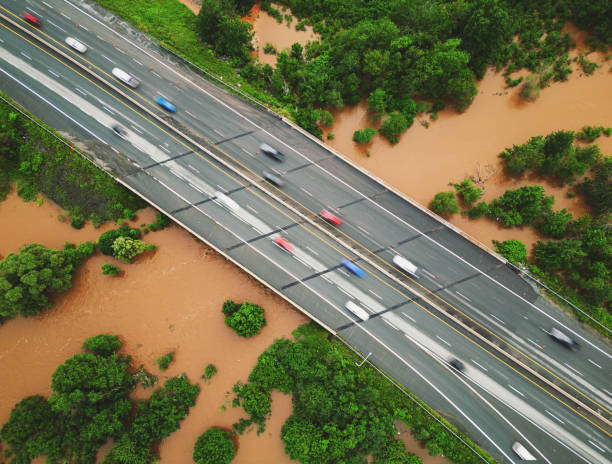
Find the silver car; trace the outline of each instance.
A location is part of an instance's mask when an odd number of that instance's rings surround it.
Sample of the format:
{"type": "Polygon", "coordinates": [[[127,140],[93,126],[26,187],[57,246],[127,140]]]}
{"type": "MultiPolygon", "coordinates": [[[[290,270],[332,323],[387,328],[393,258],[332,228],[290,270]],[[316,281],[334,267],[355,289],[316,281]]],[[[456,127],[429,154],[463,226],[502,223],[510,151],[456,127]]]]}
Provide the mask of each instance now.
{"type": "Polygon", "coordinates": [[[72,37],[67,37],[65,40],[66,44],[67,44],[72,48],[81,53],[85,53],[88,49],[88,47],[84,44],[78,40],[72,37]]]}
{"type": "Polygon", "coordinates": [[[140,81],[130,74],[126,72],[119,68],[116,67],[112,69],[112,73],[114,77],[121,81],[125,84],[133,88],[139,87],[140,81]]]}

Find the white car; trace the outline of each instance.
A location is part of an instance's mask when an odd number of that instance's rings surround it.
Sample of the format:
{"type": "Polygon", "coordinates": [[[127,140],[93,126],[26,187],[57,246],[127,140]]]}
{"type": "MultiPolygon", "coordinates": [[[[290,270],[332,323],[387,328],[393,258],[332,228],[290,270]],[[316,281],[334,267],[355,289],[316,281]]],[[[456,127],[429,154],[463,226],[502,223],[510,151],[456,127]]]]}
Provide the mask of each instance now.
{"type": "Polygon", "coordinates": [[[512,446],[513,451],[518,455],[521,460],[528,461],[535,461],[536,459],[521,443],[517,442],[515,442],[512,446]]]}
{"type": "Polygon", "coordinates": [[[81,53],[85,53],[88,49],[88,47],[84,44],[78,40],[72,37],[67,37],[65,40],[66,44],[67,44],[74,49],[81,53]]]}

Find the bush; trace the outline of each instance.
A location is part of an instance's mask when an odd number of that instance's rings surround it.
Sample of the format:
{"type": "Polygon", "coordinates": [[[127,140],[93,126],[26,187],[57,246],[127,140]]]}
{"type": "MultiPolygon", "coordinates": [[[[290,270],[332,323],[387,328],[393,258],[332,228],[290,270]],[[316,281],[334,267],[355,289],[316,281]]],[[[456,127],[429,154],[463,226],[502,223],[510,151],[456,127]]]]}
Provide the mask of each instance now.
{"type": "Polygon", "coordinates": [[[379,131],[391,144],[395,144],[399,142],[399,136],[409,127],[409,123],[404,114],[395,112],[389,115],[389,117],[384,120],[380,127],[379,131]]]}
{"type": "Polygon", "coordinates": [[[460,209],[455,196],[455,193],[451,191],[447,192],[440,192],[435,195],[432,201],[428,207],[437,214],[441,216],[446,217],[459,212],[460,209]]]}
{"type": "Polygon", "coordinates": [[[355,131],[353,135],[353,141],[362,144],[366,144],[370,143],[372,139],[376,134],[376,130],[369,127],[364,128],[366,129],[355,131]]]}
{"type": "Polygon", "coordinates": [[[593,142],[603,134],[604,130],[604,126],[584,126],[581,131],[576,134],[576,139],[587,142],[593,142]]]}
{"type": "Polygon", "coordinates": [[[381,118],[386,112],[387,108],[388,97],[386,93],[383,89],[378,88],[372,92],[367,99],[368,103],[368,112],[370,113],[369,120],[377,120],[381,118]]]}
{"type": "Polygon", "coordinates": [[[201,377],[206,380],[210,379],[215,375],[217,371],[216,367],[212,364],[207,364],[209,365],[206,365],[203,371],[203,373],[201,377]]]}
{"type": "Polygon", "coordinates": [[[587,197],[587,202],[594,215],[602,217],[611,212],[612,212],[612,157],[605,157],[598,162],[593,168],[594,178],[590,179],[586,179],[576,187],[580,193],[584,193],[587,197]]]}
{"type": "Polygon", "coordinates": [[[277,50],[275,46],[273,44],[269,43],[267,43],[264,48],[263,50],[265,54],[277,54],[277,50]]]}
{"type": "Polygon", "coordinates": [[[565,236],[568,225],[573,219],[573,215],[564,208],[563,210],[554,212],[555,211],[550,211],[546,212],[542,219],[542,221],[538,223],[539,230],[545,235],[559,239],[565,236]]]}
{"type": "Polygon", "coordinates": [[[235,455],[235,448],[229,433],[216,427],[212,427],[199,437],[195,444],[193,456],[194,461],[198,464],[229,464],[233,459],[235,455]]]}
{"type": "Polygon", "coordinates": [[[496,251],[514,265],[518,265],[520,263],[527,264],[527,253],[526,246],[521,242],[517,240],[508,240],[501,242],[493,240],[493,244],[495,247],[496,251]]]}
{"type": "Polygon", "coordinates": [[[459,184],[454,184],[454,187],[460,197],[466,206],[470,206],[483,195],[484,189],[475,187],[470,178],[466,178],[459,184]]]}
{"type": "Polygon", "coordinates": [[[233,330],[240,336],[247,338],[257,334],[266,323],[265,319],[263,315],[264,311],[261,306],[248,302],[238,305],[230,300],[228,300],[223,305],[222,311],[225,315],[225,324],[233,330]]]}
{"type": "Polygon", "coordinates": [[[110,230],[102,234],[98,239],[97,243],[100,250],[103,254],[110,256],[114,256],[113,244],[115,240],[119,237],[128,237],[132,239],[137,240],[141,238],[141,233],[139,229],[134,229],[130,228],[126,225],[124,225],[119,228],[110,230]]]}
{"type": "Polygon", "coordinates": [[[120,270],[117,266],[110,264],[102,264],[101,268],[104,275],[115,275],[115,276],[120,274],[120,270]]]}
{"type": "Polygon", "coordinates": [[[170,352],[166,354],[157,359],[156,362],[157,363],[160,370],[165,370],[167,369],[174,358],[174,352],[170,352]]]}
{"type": "Polygon", "coordinates": [[[471,219],[476,219],[481,217],[487,214],[489,210],[489,205],[485,202],[479,202],[477,205],[464,212],[463,214],[467,216],[471,219]]]}
{"type": "Polygon", "coordinates": [[[114,257],[123,261],[130,263],[134,261],[135,257],[147,250],[155,250],[155,245],[147,244],[140,240],[135,240],[129,237],[121,236],[116,238],[112,245],[114,257]]]}
{"type": "Polygon", "coordinates": [[[500,197],[489,203],[489,208],[488,215],[500,222],[503,226],[508,227],[519,226],[524,224],[531,225],[538,219],[549,213],[551,207],[554,202],[554,197],[545,195],[543,187],[539,186],[526,186],[513,190],[508,190],[500,197]]]}
{"type": "Polygon", "coordinates": [[[83,350],[99,356],[106,357],[110,356],[118,351],[121,346],[121,342],[116,335],[105,334],[101,334],[85,340],[82,346],[83,350]]]}
{"type": "MultiPolygon", "coordinates": [[[[154,231],[162,230],[163,229],[171,223],[171,220],[167,216],[162,213],[157,213],[154,222],[149,224],[147,226],[149,230],[154,231]]],[[[131,237],[134,238],[140,238],[138,237],[131,237]]]]}

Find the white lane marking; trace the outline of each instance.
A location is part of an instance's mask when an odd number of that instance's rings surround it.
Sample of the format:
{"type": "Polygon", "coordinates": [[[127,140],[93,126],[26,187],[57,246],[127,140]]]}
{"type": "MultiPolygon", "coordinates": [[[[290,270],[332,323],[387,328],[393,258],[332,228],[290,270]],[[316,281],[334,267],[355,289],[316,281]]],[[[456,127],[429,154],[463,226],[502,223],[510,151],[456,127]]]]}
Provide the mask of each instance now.
{"type": "Polygon", "coordinates": [[[184,111],[184,112],[191,117],[195,119],[199,119],[196,116],[189,111],[187,110],[184,111]]]}
{"type": "Polygon", "coordinates": [[[0,39],[0,43],[4,43],[4,40],[2,39],[0,39]]]}
{"type": "Polygon", "coordinates": [[[427,275],[433,279],[436,279],[436,277],[430,272],[424,269],[421,269],[422,272],[427,275]]]}
{"type": "Polygon", "coordinates": [[[400,314],[410,320],[414,323],[416,323],[416,320],[412,317],[406,313],[403,312],[400,314]]]}
{"type": "Polygon", "coordinates": [[[115,115],[113,114],[117,114],[114,111],[107,107],[107,106],[104,105],[102,106],[104,110],[105,110],[109,113],[115,115]]]}
{"type": "Polygon", "coordinates": [[[143,133],[142,131],[133,124],[131,124],[130,127],[137,132],[142,135],[143,133]]]}
{"type": "Polygon", "coordinates": [[[48,69],[48,72],[53,75],[59,78],[60,76],[60,74],[59,74],[54,71],[50,69],[48,69]]]}
{"type": "Polygon", "coordinates": [[[188,168],[189,168],[193,171],[199,173],[201,172],[196,168],[190,164],[187,164],[188,168]]]}
{"type": "Polygon", "coordinates": [[[60,15],[64,17],[69,20],[71,19],[70,17],[63,12],[60,12],[60,15]]]}
{"type": "Polygon", "coordinates": [[[608,395],[612,396],[612,393],[605,389],[602,390],[608,394],[608,395]]]}
{"type": "Polygon", "coordinates": [[[255,155],[243,147],[240,147],[246,154],[250,156],[254,156],[255,155]]]}
{"type": "Polygon", "coordinates": [[[253,213],[258,214],[259,214],[257,210],[254,209],[251,205],[247,204],[246,207],[247,208],[253,212],[253,213]]]}
{"type": "Polygon", "coordinates": [[[524,315],[522,317],[526,320],[528,320],[528,317],[524,315]]]}
{"type": "Polygon", "coordinates": [[[312,195],[309,191],[302,187],[300,187],[300,191],[301,190],[305,193],[310,196],[312,196],[312,195]]]}
{"type": "Polygon", "coordinates": [[[113,63],[113,61],[105,55],[103,54],[101,54],[101,56],[110,62],[113,63]]]}
{"type": "Polygon", "coordinates": [[[33,13],[37,15],[38,13],[38,12],[29,7],[26,7],[26,10],[28,10],[32,13],[33,13]]]}
{"type": "Polygon", "coordinates": [[[498,321],[499,322],[505,325],[505,322],[498,317],[491,313],[489,313],[491,317],[492,317],[498,321]]]}
{"type": "Polygon", "coordinates": [[[197,186],[188,181],[186,182],[193,188],[201,193],[206,193],[202,190],[197,186]]]}
{"type": "Polygon", "coordinates": [[[151,75],[152,74],[161,79],[161,75],[160,75],[154,71],[151,71],[151,75]]]}
{"type": "Polygon", "coordinates": [[[319,255],[319,253],[311,248],[312,247],[306,246],[306,250],[307,249],[312,253],[317,256],[319,255]]]}
{"type": "Polygon", "coordinates": [[[118,47],[114,47],[115,49],[116,50],[121,53],[123,54],[127,54],[125,52],[118,47]]]}
{"type": "Polygon", "coordinates": [[[356,227],[364,233],[371,236],[372,234],[364,228],[358,225],[356,227]]]}
{"type": "Polygon", "coordinates": [[[451,347],[451,344],[439,336],[437,334],[436,337],[437,338],[444,343],[450,347],[451,347]]]}
{"type": "Polygon", "coordinates": [[[545,410],[545,414],[546,413],[562,424],[566,424],[561,419],[549,411],[547,410],[545,410]]]}
{"type": "Polygon", "coordinates": [[[90,31],[85,27],[86,26],[81,25],[79,25],[80,28],[88,32],[90,31]]]}
{"type": "Polygon", "coordinates": [[[600,450],[600,451],[605,453],[606,451],[606,450],[602,448],[592,441],[593,440],[588,440],[589,443],[595,447],[600,450]]]}
{"type": "Polygon", "coordinates": [[[215,132],[219,135],[223,137],[224,135],[222,132],[216,129],[213,129],[214,131],[215,132]]]}
{"type": "Polygon", "coordinates": [[[222,185],[216,184],[217,188],[218,186],[219,191],[223,192],[221,193],[226,192],[226,189],[221,186],[222,185]]]}
{"type": "Polygon", "coordinates": [[[542,348],[541,345],[540,345],[534,341],[529,338],[526,339],[535,346],[541,349],[542,348]]]}
{"type": "Polygon", "coordinates": [[[456,294],[468,301],[472,301],[470,299],[458,291],[455,291],[456,294]]]}
{"type": "Polygon", "coordinates": [[[337,287],[338,289],[339,290],[349,297],[350,298],[352,299],[353,297],[353,295],[345,290],[345,289],[341,287],[337,287]]]}
{"type": "Polygon", "coordinates": [[[514,391],[520,395],[520,396],[525,397],[525,395],[517,389],[511,385],[509,384],[507,385],[514,391]]]}
{"type": "Polygon", "coordinates": [[[50,24],[58,29],[66,33],[68,32],[63,28],[52,21],[50,20],[45,21],[49,24],[50,24]]]}
{"type": "Polygon", "coordinates": [[[27,59],[31,61],[32,61],[32,58],[28,55],[22,51],[19,53],[27,59]]]}
{"type": "Polygon", "coordinates": [[[476,361],[472,359],[471,361],[476,365],[480,367],[480,368],[486,372],[488,372],[488,370],[486,368],[476,361]]]}
{"type": "Polygon", "coordinates": [[[578,375],[583,376],[583,374],[579,371],[567,363],[564,362],[564,365],[568,367],[570,369],[578,374],[578,375]]]}
{"type": "Polygon", "coordinates": [[[143,64],[141,62],[134,58],[132,58],[133,61],[141,66],[143,66],[143,64]]]}
{"type": "Polygon", "coordinates": [[[48,3],[44,1],[41,2],[47,7],[51,9],[55,8],[54,7],[48,3]]]}
{"type": "Polygon", "coordinates": [[[99,40],[104,41],[105,41],[105,39],[99,35],[97,33],[96,36],[99,40]]]}
{"type": "Polygon", "coordinates": [[[170,151],[165,147],[160,144],[157,146],[162,149],[164,151],[168,153],[170,153],[170,151]]]}
{"type": "Polygon", "coordinates": [[[399,330],[398,327],[388,320],[387,319],[383,319],[383,320],[386,324],[390,326],[396,330],[399,330]]]}
{"type": "Polygon", "coordinates": [[[588,357],[588,361],[597,367],[601,369],[602,369],[602,366],[601,366],[594,361],[589,358],[588,357]]]}
{"type": "Polygon", "coordinates": [[[87,96],[87,93],[78,87],[75,87],[75,90],[85,96],[87,96]]]}
{"type": "Polygon", "coordinates": [[[375,292],[373,290],[369,289],[369,292],[379,299],[380,300],[384,299],[383,298],[375,292]]]}

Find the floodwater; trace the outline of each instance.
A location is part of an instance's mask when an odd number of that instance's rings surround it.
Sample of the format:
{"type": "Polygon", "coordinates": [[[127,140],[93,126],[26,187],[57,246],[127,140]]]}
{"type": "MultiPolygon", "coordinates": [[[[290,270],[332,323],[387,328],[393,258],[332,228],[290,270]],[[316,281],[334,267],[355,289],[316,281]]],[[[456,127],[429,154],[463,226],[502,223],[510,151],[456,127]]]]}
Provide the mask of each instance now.
{"type": "MultiPolygon", "coordinates": [[[[277,338],[290,337],[291,331],[308,319],[285,302],[177,226],[173,225],[164,230],[146,235],[144,240],[157,245],[157,252],[147,252],[134,264],[117,263],[124,273],[118,278],[102,275],[100,265],[114,260],[98,253],[87,260],[75,275],[72,289],[57,298],[55,307],[38,317],[12,320],[0,327],[0,372],[8,374],[0,384],[0,424],[7,421],[12,407],[24,396],[35,394],[50,395],[50,378],[56,366],[77,352],[85,338],[101,333],[117,334],[123,342],[123,351],[133,356],[134,367],[142,364],[162,381],[170,376],[186,373],[191,381],[201,383],[201,392],[194,407],[177,432],[163,440],[159,450],[162,463],[192,462],[193,445],[199,435],[212,425],[228,428],[241,416],[241,409],[230,407],[232,385],[238,380],[245,381],[259,354],[277,338]],[[224,325],[221,304],[227,298],[257,302],[264,307],[267,324],[259,335],[251,339],[242,339],[224,325]],[[175,360],[166,372],[157,371],[155,359],[169,351],[175,351],[175,360]],[[208,383],[200,378],[203,367],[212,362],[219,371],[208,383]]],[[[0,204],[0,214],[3,226],[0,230],[0,256],[15,252],[24,244],[35,241],[50,247],[61,247],[66,240],[77,242],[96,239],[102,231],[88,227],[78,231],[56,219],[61,211],[48,200],[40,206],[24,202],[14,194],[0,204]]],[[[279,430],[291,412],[291,398],[276,392],[273,396],[272,415],[265,433],[259,436],[253,431],[238,437],[239,449],[234,462],[244,464],[292,462],[285,456],[279,430]]],[[[149,209],[138,215],[135,225],[151,222],[155,213],[149,209]]]]}
{"type": "MultiPolygon", "coordinates": [[[[333,113],[336,123],[327,130],[335,135],[334,140],[326,142],[333,148],[423,205],[427,205],[438,191],[453,190],[449,183],[461,182],[467,176],[486,178],[484,200],[488,201],[502,194],[505,190],[536,183],[544,186],[547,194],[555,196],[554,209],[566,208],[578,217],[586,211],[582,197],[566,198],[566,189],[537,178],[510,179],[505,176],[498,155],[506,148],[526,142],[531,136],[544,135],[556,130],[579,130],[585,125],[612,126],[612,90],[611,61],[606,61],[591,77],[581,76],[577,69],[566,83],[554,83],[543,91],[535,102],[523,102],[518,95],[518,88],[506,90],[503,75],[489,70],[479,85],[479,92],[473,104],[462,115],[450,110],[441,110],[438,121],[431,121],[426,115],[419,119],[430,121],[427,129],[416,120],[413,126],[401,136],[400,142],[394,147],[378,134],[369,146],[361,147],[352,141],[352,133],[367,126],[367,102],[333,113]]],[[[529,247],[541,238],[532,228],[506,229],[487,219],[471,220],[455,214],[449,220],[473,237],[491,247],[491,240],[519,239],[529,247]]],[[[602,136],[596,142],[603,153],[609,155],[612,151],[612,139],[602,136]]],[[[589,59],[602,63],[601,54],[592,54],[589,59]]]]}

